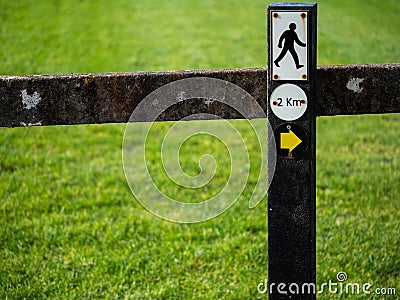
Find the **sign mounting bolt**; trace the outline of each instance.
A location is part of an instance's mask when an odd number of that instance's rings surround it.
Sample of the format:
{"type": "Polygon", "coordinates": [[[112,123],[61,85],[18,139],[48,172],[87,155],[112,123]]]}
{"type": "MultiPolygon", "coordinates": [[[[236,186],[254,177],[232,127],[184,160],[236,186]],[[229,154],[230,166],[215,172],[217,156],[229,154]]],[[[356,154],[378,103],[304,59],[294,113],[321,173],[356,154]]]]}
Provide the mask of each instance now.
{"type": "Polygon", "coordinates": [[[279,14],[278,16],[278,13],[273,13],[273,17],[276,18],[278,18],[279,14]]]}
{"type": "Polygon", "coordinates": [[[276,73],[273,78],[275,79],[273,80],[277,80],[279,77],[276,73]]]}
{"type": "Polygon", "coordinates": [[[302,77],[303,80],[306,80],[307,79],[307,75],[305,74],[303,74],[302,77]]]}

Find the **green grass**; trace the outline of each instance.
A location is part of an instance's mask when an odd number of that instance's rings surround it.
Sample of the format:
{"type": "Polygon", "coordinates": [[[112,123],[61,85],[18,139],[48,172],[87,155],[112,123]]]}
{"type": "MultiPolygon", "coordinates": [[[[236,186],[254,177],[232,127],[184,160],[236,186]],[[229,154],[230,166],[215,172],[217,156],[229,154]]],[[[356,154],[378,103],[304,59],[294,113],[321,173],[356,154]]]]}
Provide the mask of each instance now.
{"type": "Polygon", "coordinates": [[[370,282],[376,287],[394,287],[399,289],[400,242],[398,238],[400,231],[400,188],[398,184],[400,180],[400,152],[398,134],[400,115],[327,117],[318,119],[317,136],[317,187],[317,234],[318,256],[317,263],[318,281],[324,282],[335,278],[335,274],[340,271],[348,272],[349,282],[370,282]]]}
{"type": "MultiPolygon", "coordinates": [[[[228,2],[212,0],[204,1],[187,0],[153,1],[135,1],[125,0],[109,2],[104,0],[92,1],[55,0],[51,1],[24,0],[24,1],[4,1],[0,6],[0,17],[2,21],[0,35],[0,56],[2,60],[0,67],[0,75],[59,73],[85,73],[154,70],[253,67],[262,67],[266,65],[265,11],[268,1],[245,1],[233,0],[228,2]]],[[[398,17],[400,9],[396,0],[370,0],[361,2],[357,0],[323,0],[319,3],[318,46],[318,65],[336,64],[399,62],[400,50],[398,46],[400,21],[398,17]]]]}
{"type": "MultiPolygon", "coordinates": [[[[107,296],[111,298],[130,296],[134,298],[192,297],[209,298],[256,294],[255,284],[266,276],[266,230],[265,206],[260,206],[252,211],[248,210],[246,201],[221,217],[205,223],[189,225],[180,225],[158,219],[142,208],[132,197],[124,177],[121,159],[121,139],[125,125],[98,125],[81,127],[20,128],[3,131],[1,152],[2,189],[1,196],[2,233],[1,237],[2,253],[0,284],[3,290],[2,299],[6,294],[11,298],[58,297],[62,298],[101,297],[107,296]]],[[[187,152],[183,158],[186,162],[193,158],[187,152]]],[[[168,190],[174,193],[174,186],[168,190]]],[[[161,129],[166,123],[160,123],[161,129]]]]}
{"type": "MultiPolygon", "coordinates": [[[[0,129],[0,299],[74,299],[87,298],[161,299],[178,298],[231,299],[262,298],[257,293],[257,285],[267,277],[267,258],[266,201],[252,210],[248,210],[248,198],[255,182],[253,174],[248,187],[236,205],[220,217],[204,223],[181,225],[159,219],[147,212],[132,196],[123,173],[121,152],[124,124],[0,129]]],[[[0,5],[1,30],[0,35],[0,74],[87,73],[125,71],[209,68],[265,67],[265,11],[268,1],[129,1],[24,1],[2,1],[0,5]]],[[[399,139],[400,117],[396,115],[374,116],[360,116],[319,118],[317,125],[317,186],[317,279],[319,283],[335,280],[337,272],[346,271],[349,277],[348,282],[370,282],[376,287],[396,287],[399,294],[400,179],[399,139]]],[[[400,57],[399,46],[400,10],[397,1],[324,1],[319,1],[318,56],[319,65],[337,64],[398,62],[400,57]]],[[[212,140],[193,139],[184,145],[181,159],[187,172],[193,175],[199,171],[196,157],[211,150],[217,159],[226,160],[224,147],[212,140]]],[[[156,148],[150,154],[153,171],[158,165],[159,153],[156,148]]],[[[155,136],[162,135],[169,123],[158,123],[155,129],[155,136]]],[[[165,192],[175,195],[183,192],[166,183],[165,192]]],[[[257,152],[257,146],[250,140],[249,150],[253,158],[257,152]]],[[[246,132],[244,121],[236,121],[237,127],[246,132]]],[[[320,299],[341,299],[325,293],[320,299]]],[[[209,189],[203,197],[213,194],[215,189],[209,189]]],[[[218,173],[222,181],[227,174],[218,173]]]]}

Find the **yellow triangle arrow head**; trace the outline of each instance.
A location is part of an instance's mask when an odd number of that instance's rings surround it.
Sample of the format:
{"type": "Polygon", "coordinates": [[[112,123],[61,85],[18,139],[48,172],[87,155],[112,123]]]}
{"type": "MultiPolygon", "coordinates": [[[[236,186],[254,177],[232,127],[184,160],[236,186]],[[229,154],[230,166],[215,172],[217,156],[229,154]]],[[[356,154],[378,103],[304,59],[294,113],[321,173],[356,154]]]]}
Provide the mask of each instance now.
{"type": "Polygon", "coordinates": [[[281,133],[280,144],[281,149],[289,149],[289,152],[291,152],[303,141],[295,135],[290,129],[289,132],[290,133],[281,133]]]}

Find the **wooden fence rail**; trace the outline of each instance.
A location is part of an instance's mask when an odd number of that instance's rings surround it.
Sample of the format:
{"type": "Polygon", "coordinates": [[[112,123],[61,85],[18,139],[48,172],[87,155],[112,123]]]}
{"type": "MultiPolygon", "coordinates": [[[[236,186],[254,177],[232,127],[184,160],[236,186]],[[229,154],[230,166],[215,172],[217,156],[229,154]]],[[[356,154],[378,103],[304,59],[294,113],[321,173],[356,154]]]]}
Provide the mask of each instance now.
{"type": "MultiPolygon", "coordinates": [[[[149,94],[163,85],[181,79],[193,77],[211,77],[221,79],[236,84],[253,96],[262,108],[266,109],[267,89],[267,69],[235,69],[231,70],[214,70],[155,72],[55,75],[21,76],[0,76],[0,127],[12,127],[34,125],[59,125],[127,122],[135,107],[149,94]]],[[[371,113],[400,113],[400,64],[383,64],[379,65],[350,65],[319,67],[317,73],[317,116],[362,114],[371,113]]],[[[184,115],[201,111],[217,114],[225,118],[241,118],[238,114],[215,100],[213,104],[197,103],[187,103],[184,109],[173,110],[163,115],[162,120],[179,120],[184,115]]],[[[146,122],[146,115],[142,119],[146,122]]]]}

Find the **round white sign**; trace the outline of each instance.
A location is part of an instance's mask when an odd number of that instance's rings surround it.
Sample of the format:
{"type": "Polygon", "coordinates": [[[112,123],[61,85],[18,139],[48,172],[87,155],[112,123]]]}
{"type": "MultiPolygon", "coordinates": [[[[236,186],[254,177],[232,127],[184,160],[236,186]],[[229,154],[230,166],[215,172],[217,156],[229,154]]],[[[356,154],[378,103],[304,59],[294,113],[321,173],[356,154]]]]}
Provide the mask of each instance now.
{"type": "Polygon", "coordinates": [[[307,97],[305,93],[301,88],[296,85],[292,84],[283,84],[276,88],[272,93],[270,99],[270,104],[272,112],[279,118],[286,121],[291,121],[299,119],[306,111],[307,107],[307,97]]]}

